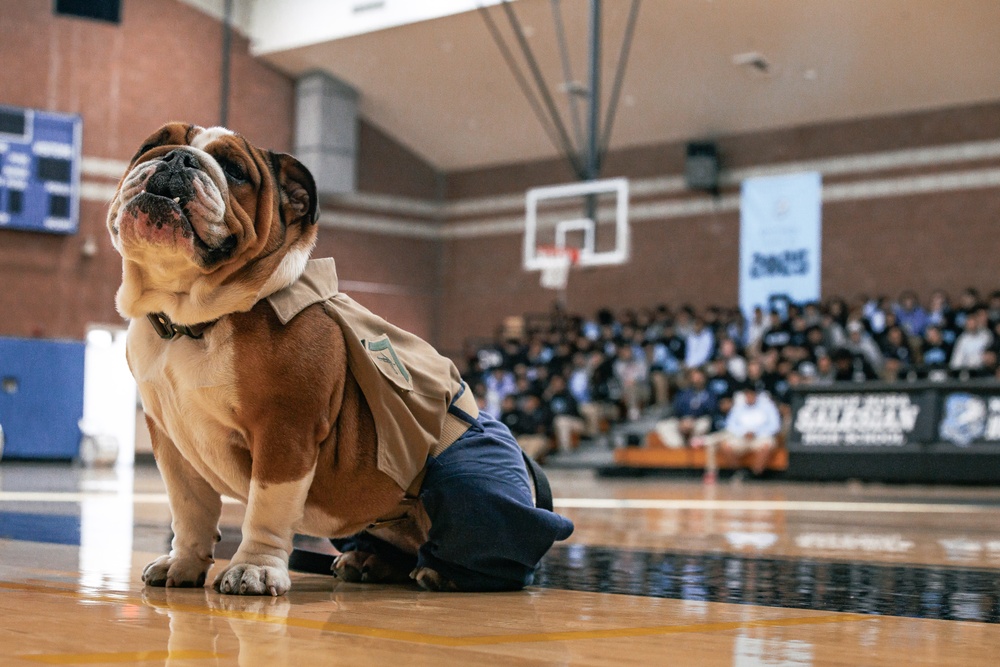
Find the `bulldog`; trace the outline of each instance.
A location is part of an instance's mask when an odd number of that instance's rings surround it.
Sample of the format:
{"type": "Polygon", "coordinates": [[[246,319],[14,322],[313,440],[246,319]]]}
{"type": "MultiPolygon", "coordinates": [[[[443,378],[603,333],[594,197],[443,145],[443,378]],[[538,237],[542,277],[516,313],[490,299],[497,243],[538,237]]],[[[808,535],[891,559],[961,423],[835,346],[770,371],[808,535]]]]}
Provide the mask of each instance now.
{"type": "Polygon", "coordinates": [[[202,587],[213,561],[223,495],[246,504],[241,544],[229,564],[214,577],[214,589],[226,594],[281,595],[290,590],[289,559],[295,534],[329,538],[341,553],[332,564],[333,574],[349,581],[388,582],[410,580],[429,590],[517,590],[530,583],[539,560],[555,541],[569,537],[573,524],[533,497],[532,470],[507,428],[481,412],[453,364],[425,342],[368,311],[338,290],[333,259],[309,260],[317,235],[317,193],[311,173],[292,156],[260,149],[229,129],[169,123],[154,133],[134,155],[110,205],[106,226],[124,264],[116,308],[130,321],[126,353],[142,399],[155,457],[167,489],[174,533],[170,552],[148,564],[141,577],[146,586],[202,587]]]}

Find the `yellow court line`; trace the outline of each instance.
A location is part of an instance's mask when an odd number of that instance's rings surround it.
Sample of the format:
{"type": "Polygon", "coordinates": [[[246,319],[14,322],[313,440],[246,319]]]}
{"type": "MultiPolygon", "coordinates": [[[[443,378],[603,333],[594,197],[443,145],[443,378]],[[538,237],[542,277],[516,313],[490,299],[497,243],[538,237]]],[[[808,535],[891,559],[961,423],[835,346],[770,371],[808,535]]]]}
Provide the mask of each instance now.
{"type": "Polygon", "coordinates": [[[104,664],[109,663],[133,663],[149,661],[180,660],[196,660],[229,657],[228,655],[203,651],[189,650],[170,651],[166,650],[157,650],[153,651],[93,653],[35,654],[18,654],[17,657],[23,660],[45,664],[60,665],[104,664]]]}
{"type": "Polygon", "coordinates": [[[461,647],[506,644],[641,637],[688,633],[708,633],[757,628],[803,626],[872,620],[879,617],[861,614],[841,613],[812,616],[663,626],[612,628],[588,630],[497,635],[449,636],[336,623],[300,618],[275,616],[254,612],[214,609],[188,603],[154,604],[148,601],[122,594],[107,595],[86,593],[62,589],[0,581],[0,589],[4,589],[127,604],[143,604],[170,611],[273,624],[353,636],[449,647],[461,647]]]}

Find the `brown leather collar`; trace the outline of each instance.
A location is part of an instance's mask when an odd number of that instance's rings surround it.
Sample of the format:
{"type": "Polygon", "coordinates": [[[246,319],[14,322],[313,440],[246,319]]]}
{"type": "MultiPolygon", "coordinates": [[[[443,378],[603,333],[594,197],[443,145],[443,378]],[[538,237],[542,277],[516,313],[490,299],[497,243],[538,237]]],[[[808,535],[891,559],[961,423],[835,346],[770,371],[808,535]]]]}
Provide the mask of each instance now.
{"type": "Polygon", "coordinates": [[[172,340],[178,336],[187,336],[193,339],[200,339],[203,335],[205,330],[212,326],[217,320],[190,325],[180,325],[172,322],[166,314],[162,313],[149,313],[147,317],[157,335],[165,340],[172,340]]]}

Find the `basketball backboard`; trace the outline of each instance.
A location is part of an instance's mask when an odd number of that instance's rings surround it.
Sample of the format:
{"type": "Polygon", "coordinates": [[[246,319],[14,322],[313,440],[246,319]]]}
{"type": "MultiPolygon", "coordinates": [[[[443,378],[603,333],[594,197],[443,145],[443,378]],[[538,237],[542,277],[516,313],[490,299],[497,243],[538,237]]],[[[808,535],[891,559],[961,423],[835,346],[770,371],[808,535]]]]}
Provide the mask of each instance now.
{"type": "Polygon", "coordinates": [[[529,189],[526,195],[526,219],[523,252],[523,268],[528,271],[548,269],[563,262],[560,258],[544,250],[553,247],[558,249],[575,248],[578,253],[574,264],[581,267],[624,264],[629,258],[628,181],[623,178],[616,178],[529,189]],[[570,215],[565,208],[577,203],[583,211],[588,196],[597,200],[595,219],[570,215]],[[600,228],[604,223],[602,211],[613,214],[613,234],[602,234],[600,228]],[[547,203],[552,211],[541,215],[540,208],[547,203]],[[602,196],[606,201],[609,194],[614,201],[609,204],[597,199],[602,196]]]}

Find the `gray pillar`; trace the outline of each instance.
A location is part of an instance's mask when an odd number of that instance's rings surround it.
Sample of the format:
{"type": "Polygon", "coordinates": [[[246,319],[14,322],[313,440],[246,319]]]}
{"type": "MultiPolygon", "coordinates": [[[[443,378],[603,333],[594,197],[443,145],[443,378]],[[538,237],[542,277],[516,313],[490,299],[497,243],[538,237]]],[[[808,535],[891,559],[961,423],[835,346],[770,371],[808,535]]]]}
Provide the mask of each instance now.
{"type": "Polygon", "coordinates": [[[350,193],[356,191],[357,111],[358,94],[354,89],[323,72],[311,72],[300,77],[296,83],[296,111],[295,154],[310,170],[314,176],[319,193],[323,195],[350,193]]]}

